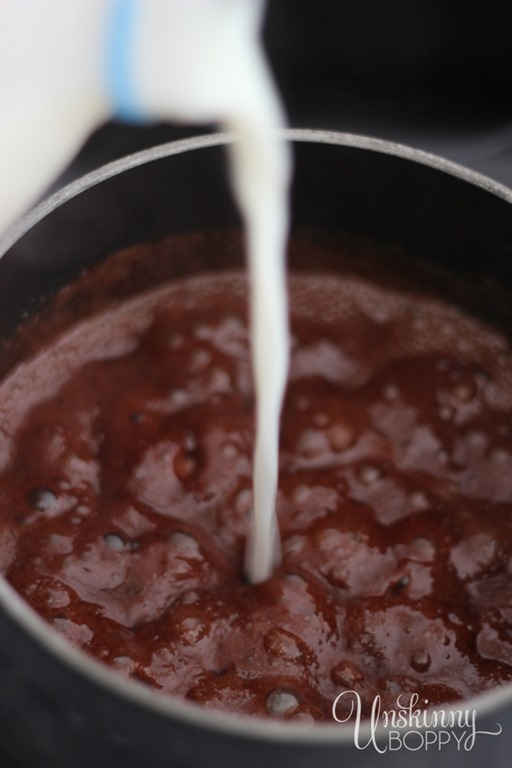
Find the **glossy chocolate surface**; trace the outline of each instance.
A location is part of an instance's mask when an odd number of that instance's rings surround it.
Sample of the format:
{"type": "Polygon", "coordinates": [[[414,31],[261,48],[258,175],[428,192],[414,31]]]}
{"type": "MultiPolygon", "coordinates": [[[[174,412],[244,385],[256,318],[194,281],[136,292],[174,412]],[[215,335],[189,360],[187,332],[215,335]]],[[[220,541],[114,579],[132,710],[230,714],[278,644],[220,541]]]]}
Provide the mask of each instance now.
{"type": "Polygon", "coordinates": [[[464,698],[512,678],[512,450],[512,355],[504,335],[438,298],[353,275],[292,273],[289,281],[293,339],[290,378],[282,420],[278,511],[284,559],[272,579],[258,587],[246,584],[241,570],[251,495],[254,405],[248,347],[245,275],[228,271],[214,275],[183,278],[102,310],[49,344],[7,376],[0,389],[0,567],[14,587],[59,632],[123,674],[212,708],[283,718],[332,721],[332,703],[342,690],[357,690],[367,713],[377,692],[391,709],[401,693],[435,704],[464,698]]]}

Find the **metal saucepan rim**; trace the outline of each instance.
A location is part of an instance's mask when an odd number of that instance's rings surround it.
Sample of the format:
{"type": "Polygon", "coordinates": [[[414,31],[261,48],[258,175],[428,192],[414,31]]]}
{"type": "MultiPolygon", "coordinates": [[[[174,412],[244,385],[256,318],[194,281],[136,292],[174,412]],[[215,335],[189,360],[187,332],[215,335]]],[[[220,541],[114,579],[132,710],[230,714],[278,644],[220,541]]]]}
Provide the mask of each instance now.
{"type": "MultiPolygon", "coordinates": [[[[0,577],[0,606],[48,651],[70,667],[115,695],[167,717],[199,727],[237,736],[286,743],[307,743],[312,745],[353,744],[354,734],[353,724],[316,724],[309,727],[302,722],[281,722],[268,719],[217,712],[175,697],[164,695],[140,683],[126,679],[88,655],[57,634],[16,592],[7,581],[0,577]]],[[[62,188],[32,210],[13,227],[0,242],[0,259],[11,246],[42,219],[64,203],[99,183],[144,164],[194,150],[226,145],[235,139],[231,134],[217,133],[169,143],[136,153],[105,165],[62,188]]],[[[284,129],[279,136],[286,141],[315,143],[367,150],[394,156],[424,165],[456,177],[512,203],[512,190],[485,176],[441,157],[404,145],[375,138],[337,132],[305,129],[284,129]]],[[[480,717],[494,710],[499,717],[499,707],[512,702],[512,684],[507,684],[442,710],[447,713],[452,709],[475,710],[480,717]]],[[[372,735],[371,723],[363,723],[360,730],[361,742],[366,742],[372,735]]],[[[374,734],[377,739],[385,734],[380,724],[374,734]]]]}

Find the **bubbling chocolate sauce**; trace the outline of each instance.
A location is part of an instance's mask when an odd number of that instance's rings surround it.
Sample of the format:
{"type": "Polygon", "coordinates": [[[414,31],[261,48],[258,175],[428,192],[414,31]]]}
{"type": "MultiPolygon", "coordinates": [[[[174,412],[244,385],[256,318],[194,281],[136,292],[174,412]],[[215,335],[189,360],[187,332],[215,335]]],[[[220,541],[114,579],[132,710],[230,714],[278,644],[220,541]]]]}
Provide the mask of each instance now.
{"type": "Polygon", "coordinates": [[[332,721],[332,704],[342,690],[358,691],[366,716],[378,692],[384,709],[395,708],[398,694],[415,694],[432,705],[463,699],[512,679],[512,354],[505,336],[440,298],[378,284],[358,275],[292,273],[289,279],[292,335],[291,370],[281,424],[280,475],[277,508],[283,546],[283,562],[267,582],[250,586],[243,578],[243,554],[251,505],[254,403],[247,328],[247,287],[243,273],[229,271],[181,278],[111,306],[75,325],[15,368],[0,386],[0,568],[12,585],[54,629],[121,674],[202,705],[226,711],[305,721],[332,721]]]}

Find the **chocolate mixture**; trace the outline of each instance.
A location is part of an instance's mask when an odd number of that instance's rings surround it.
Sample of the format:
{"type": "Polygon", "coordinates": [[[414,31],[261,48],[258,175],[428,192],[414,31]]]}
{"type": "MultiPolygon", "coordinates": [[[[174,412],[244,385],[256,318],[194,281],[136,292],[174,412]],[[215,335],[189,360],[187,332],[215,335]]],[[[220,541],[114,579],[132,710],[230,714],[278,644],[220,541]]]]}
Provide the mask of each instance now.
{"type": "Polygon", "coordinates": [[[245,583],[242,571],[244,543],[251,500],[254,401],[248,349],[246,286],[243,274],[229,272],[185,278],[131,299],[81,323],[10,374],[0,388],[0,568],[12,585],[56,630],[122,674],[212,708],[272,717],[332,721],[332,703],[342,690],[357,690],[367,715],[376,692],[382,695],[384,709],[396,706],[397,694],[415,692],[432,705],[464,698],[512,678],[512,354],[503,336],[441,300],[375,285],[362,277],[294,274],[289,278],[293,340],[290,378],[282,420],[278,513],[283,547],[283,563],[268,582],[254,587],[245,583]]]}

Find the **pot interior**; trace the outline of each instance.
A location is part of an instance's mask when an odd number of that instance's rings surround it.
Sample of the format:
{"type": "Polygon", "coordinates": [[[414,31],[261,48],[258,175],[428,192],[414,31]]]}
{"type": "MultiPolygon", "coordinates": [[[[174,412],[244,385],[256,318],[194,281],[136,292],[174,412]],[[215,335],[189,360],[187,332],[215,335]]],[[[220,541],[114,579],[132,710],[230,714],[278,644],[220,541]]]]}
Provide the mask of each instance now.
{"type": "MultiPolygon", "coordinates": [[[[342,238],[364,249],[370,241],[387,254],[413,266],[416,275],[423,276],[425,290],[440,293],[509,332],[512,307],[512,209],[507,191],[473,174],[428,157],[378,142],[326,134],[290,132],[290,138],[295,139],[295,174],[292,193],[292,232],[330,239],[342,238]]],[[[48,202],[19,225],[20,235],[0,261],[0,335],[7,341],[16,326],[61,288],[117,250],[139,243],[158,241],[170,234],[240,229],[240,219],[232,201],[227,182],[223,141],[207,142],[186,142],[185,151],[176,153],[171,144],[138,160],[114,165],[106,172],[92,175],[48,202]]],[[[128,286],[127,295],[164,279],[244,265],[241,246],[223,254],[198,251],[193,260],[179,259],[167,263],[145,275],[142,271],[128,286]]],[[[289,264],[291,270],[366,270],[365,264],[309,263],[305,257],[289,264]]],[[[0,370],[4,371],[17,360],[7,346],[0,370]]],[[[381,279],[393,274],[393,264],[381,264],[381,279]]],[[[88,310],[86,303],[67,307],[77,316],[88,310]]]]}

